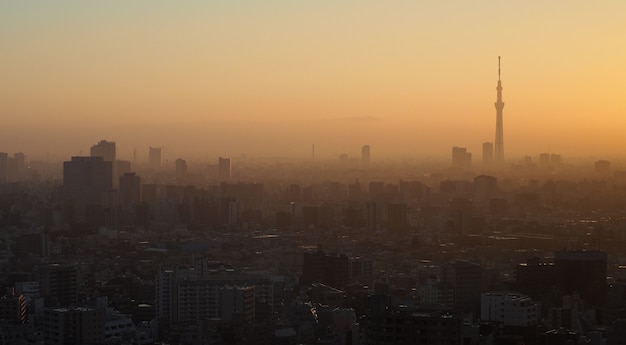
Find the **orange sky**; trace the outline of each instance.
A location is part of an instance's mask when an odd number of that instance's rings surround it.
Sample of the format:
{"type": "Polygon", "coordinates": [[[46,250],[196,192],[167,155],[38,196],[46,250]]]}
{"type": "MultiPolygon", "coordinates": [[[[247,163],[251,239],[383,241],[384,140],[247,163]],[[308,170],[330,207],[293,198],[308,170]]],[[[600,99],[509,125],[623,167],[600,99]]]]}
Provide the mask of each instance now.
{"type": "Polygon", "coordinates": [[[497,56],[501,54],[503,67],[505,156],[510,160],[543,152],[558,152],[568,155],[622,156],[626,109],[626,47],[625,2],[617,0],[598,3],[583,1],[452,1],[438,2],[401,0],[390,3],[360,0],[303,2],[270,0],[254,2],[222,1],[108,1],[104,2],[44,1],[0,2],[0,151],[22,151],[31,157],[47,152],[63,156],[88,152],[89,146],[101,139],[118,141],[119,155],[129,157],[133,149],[147,152],[147,146],[164,146],[175,156],[204,157],[236,155],[307,157],[313,142],[320,157],[333,157],[344,152],[356,156],[362,144],[371,144],[373,158],[449,154],[451,146],[465,146],[479,158],[481,143],[494,139],[497,56]]]}

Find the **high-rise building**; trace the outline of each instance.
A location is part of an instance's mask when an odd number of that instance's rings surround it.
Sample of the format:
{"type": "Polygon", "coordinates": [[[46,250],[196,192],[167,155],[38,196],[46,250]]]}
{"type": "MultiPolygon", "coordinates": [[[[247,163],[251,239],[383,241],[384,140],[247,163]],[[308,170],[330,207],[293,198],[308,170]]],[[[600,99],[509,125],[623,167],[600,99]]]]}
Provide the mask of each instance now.
{"type": "Polygon", "coordinates": [[[370,161],[370,146],[368,145],[364,145],[361,150],[361,158],[362,162],[367,163],[371,162],[370,161]]]}
{"type": "Polygon", "coordinates": [[[175,167],[176,175],[180,177],[185,176],[187,173],[187,165],[186,161],[180,158],[175,161],[175,167]]]}
{"type": "Polygon", "coordinates": [[[495,145],[494,158],[496,162],[500,163],[504,161],[504,150],[503,127],[503,114],[502,112],[505,104],[502,100],[502,90],[503,90],[500,78],[500,55],[498,58],[498,81],[496,91],[497,89],[497,100],[494,104],[497,111],[496,114],[496,128],[495,145]]]}
{"type": "Polygon", "coordinates": [[[443,282],[453,287],[453,293],[454,299],[453,306],[455,310],[463,311],[465,313],[471,312],[475,315],[479,315],[480,311],[481,288],[482,280],[482,266],[478,264],[467,261],[455,261],[444,266],[443,271],[443,282]]]}
{"type": "Polygon", "coordinates": [[[91,147],[91,157],[102,157],[104,161],[115,162],[116,158],[116,143],[110,141],[102,140],[91,147]]]}
{"type": "Polygon", "coordinates": [[[219,157],[218,164],[218,173],[220,181],[230,181],[231,177],[231,162],[230,158],[227,158],[219,157]]]}
{"type": "Polygon", "coordinates": [[[80,307],[71,307],[69,308],[48,308],[44,310],[44,330],[43,334],[45,344],[49,344],[53,345],[60,344],[99,344],[104,343],[105,337],[105,329],[106,313],[104,309],[99,309],[80,307]]]}
{"type": "Polygon", "coordinates": [[[120,206],[125,207],[137,204],[141,201],[141,178],[132,172],[129,172],[119,177],[119,186],[120,206]]]}
{"type": "Polygon", "coordinates": [[[471,153],[466,151],[468,150],[467,149],[463,147],[456,147],[456,146],[452,148],[452,164],[454,167],[461,168],[466,168],[471,166],[471,153]]]}
{"type": "Polygon", "coordinates": [[[27,306],[25,298],[22,294],[16,294],[14,289],[7,289],[7,294],[1,297],[0,298],[0,320],[3,320],[8,323],[14,325],[18,325],[26,323],[27,319],[26,314],[26,310],[27,306]]]}
{"type": "Polygon", "coordinates": [[[161,158],[162,153],[162,149],[159,147],[149,147],[149,153],[148,151],[149,161],[149,166],[153,169],[160,169],[161,165],[161,161],[162,157],[161,158]]]}
{"type": "Polygon", "coordinates": [[[78,267],[74,265],[49,264],[38,268],[36,273],[37,281],[39,281],[41,294],[46,300],[46,306],[58,306],[62,307],[76,304],[78,299],[78,290],[79,286],[78,275],[78,267]]]}
{"type": "Polygon", "coordinates": [[[112,180],[112,161],[104,161],[102,157],[97,156],[95,157],[72,157],[71,161],[64,162],[63,167],[63,206],[66,219],[70,222],[81,222],[85,220],[87,208],[95,206],[102,206],[103,202],[103,193],[110,191],[113,187],[112,180]]]}
{"type": "Polygon", "coordinates": [[[3,152],[0,152],[0,184],[6,183],[7,182],[8,168],[8,154],[3,152]]]}
{"type": "Polygon", "coordinates": [[[489,142],[484,142],[482,145],[482,157],[483,165],[488,166],[492,164],[494,159],[494,150],[493,143],[489,142]]]}
{"type": "Polygon", "coordinates": [[[606,303],[607,285],[607,252],[593,251],[559,251],[555,252],[555,266],[558,283],[564,294],[571,294],[577,291],[583,300],[590,305],[597,306],[602,306],[606,303]]]}

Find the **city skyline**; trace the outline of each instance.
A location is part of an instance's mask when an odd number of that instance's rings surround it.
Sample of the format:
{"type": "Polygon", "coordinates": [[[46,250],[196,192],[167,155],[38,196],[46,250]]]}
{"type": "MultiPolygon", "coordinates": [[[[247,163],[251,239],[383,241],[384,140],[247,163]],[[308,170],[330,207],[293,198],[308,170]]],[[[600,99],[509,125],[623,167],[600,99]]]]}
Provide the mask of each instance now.
{"type": "Polygon", "coordinates": [[[193,157],[252,156],[309,157],[311,144],[316,144],[316,158],[333,158],[344,152],[355,158],[364,142],[376,147],[376,157],[399,157],[448,156],[450,146],[461,145],[479,153],[482,143],[493,138],[493,58],[501,55],[507,58],[507,161],[542,152],[558,152],[567,155],[621,157],[620,142],[626,105],[620,97],[626,74],[622,65],[626,52],[620,43],[625,33],[620,14],[626,5],[613,0],[600,6],[579,1],[566,3],[476,4],[359,3],[294,5],[281,0],[258,4],[239,5],[214,3],[174,4],[151,2],[92,4],[30,2],[0,4],[3,27],[0,39],[7,53],[0,57],[4,78],[0,84],[3,124],[0,130],[0,146],[7,152],[25,151],[31,158],[49,154],[61,158],[86,152],[96,137],[118,142],[121,157],[129,158],[135,149],[158,145],[177,155],[193,157]]]}

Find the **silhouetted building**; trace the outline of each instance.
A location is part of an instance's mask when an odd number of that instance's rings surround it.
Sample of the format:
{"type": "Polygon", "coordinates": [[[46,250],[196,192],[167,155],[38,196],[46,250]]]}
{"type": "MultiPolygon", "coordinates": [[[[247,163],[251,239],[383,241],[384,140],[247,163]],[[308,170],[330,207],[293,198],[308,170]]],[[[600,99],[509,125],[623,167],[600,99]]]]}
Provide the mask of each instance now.
{"type": "Polygon", "coordinates": [[[73,307],[69,308],[46,308],[44,311],[44,330],[43,334],[45,344],[54,345],[71,345],[94,344],[102,344],[105,340],[105,328],[106,314],[104,309],[99,309],[80,307],[73,307]]]}
{"type": "Polygon", "coordinates": [[[0,152],[0,184],[6,183],[8,179],[8,165],[9,165],[8,161],[9,159],[8,154],[4,152],[0,152]]]}
{"type": "Polygon", "coordinates": [[[471,166],[471,153],[467,152],[466,148],[460,147],[456,147],[456,146],[452,148],[452,166],[458,168],[466,168],[471,166]]]}
{"type": "Polygon", "coordinates": [[[227,158],[219,157],[218,164],[218,172],[219,180],[222,182],[226,182],[230,181],[232,172],[231,169],[231,162],[230,158],[227,158]]]}
{"type": "Polygon", "coordinates": [[[102,157],[104,161],[112,162],[116,162],[116,143],[104,140],[102,140],[91,147],[91,157],[102,157]]]}
{"type": "Polygon", "coordinates": [[[134,173],[129,172],[119,177],[119,185],[120,207],[127,207],[141,202],[141,178],[134,173]]]}
{"type": "Polygon", "coordinates": [[[532,258],[528,258],[526,263],[517,264],[515,278],[516,276],[515,286],[517,290],[535,299],[542,300],[555,286],[557,282],[556,268],[554,264],[550,262],[542,262],[540,258],[536,257],[532,258]]]}
{"type": "Polygon", "coordinates": [[[367,163],[371,162],[370,161],[370,146],[368,145],[364,145],[361,150],[361,158],[362,162],[367,163]]]}
{"type": "Polygon", "coordinates": [[[555,265],[559,286],[564,294],[570,294],[578,292],[583,300],[588,304],[592,306],[604,306],[606,301],[607,287],[607,253],[599,251],[557,251],[555,254],[555,265]]]}
{"type": "Polygon", "coordinates": [[[492,164],[494,159],[494,152],[493,143],[489,142],[486,142],[482,144],[482,159],[483,165],[488,166],[492,164]]]}
{"type": "Polygon", "coordinates": [[[36,273],[37,281],[39,281],[41,294],[46,300],[46,306],[61,307],[71,306],[76,304],[78,299],[78,289],[79,285],[78,276],[78,267],[74,265],[50,264],[38,268],[36,273]]]}
{"type": "Polygon", "coordinates": [[[477,200],[483,201],[493,197],[498,193],[497,178],[493,176],[484,175],[480,175],[474,178],[474,189],[473,187],[474,194],[474,198],[477,200]]]}
{"type": "Polygon", "coordinates": [[[149,147],[148,157],[149,161],[149,166],[153,169],[160,169],[161,167],[162,155],[162,149],[159,147],[149,147]]]}
{"type": "Polygon", "coordinates": [[[0,297],[0,320],[3,320],[8,323],[14,325],[20,325],[26,323],[27,319],[26,317],[27,307],[26,301],[23,295],[16,295],[14,289],[9,288],[4,296],[0,297]]]}
{"type": "Polygon", "coordinates": [[[478,317],[480,310],[480,304],[482,280],[482,266],[478,264],[467,261],[455,261],[444,266],[442,282],[452,287],[453,291],[453,306],[455,310],[465,313],[472,313],[474,317],[478,317]]]}
{"type": "Polygon", "coordinates": [[[64,162],[63,167],[63,208],[65,219],[70,222],[84,222],[87,218],[87,210],[91,208],[96,209],[103,206],[103,201],[104,193],[112,190],[112,161],[104,161],[102,157],[97,156],[95,157],[72,157],[71,161],[64,162]]]}
{"type": "Polygon", "coordinates": [[[503,109],[505,104],[502,100],[502,84],[500,78],[500,55],[498,58],[498,72],[497,95],[497,100],[494,104],[497,111],[496,114],[496,130],[495,141],[494,158],[496,162],[500,163],[504,161],[504,149],[503,126],[503,109]]]}
{"type": "Polygon", "coordinates": [[[303,274],[301,280],[302,284],[307,285],[319,283],[339,289],[347,285],[358,281],[368,283],[371,278],[373,265],[371,260],[366,260],[360,257],[352,258],[345,255],[328,254],[318,249],[317,251],[311,252],[305,252],[303,255],[303,274]]]}
{"type": "Polygon", "coordinates": [[[176,174],[179,178],[180,177],[186,176],[187,172],[187,164],[185,160],[178,158],[175,162],[175,168],[176,174]]]}

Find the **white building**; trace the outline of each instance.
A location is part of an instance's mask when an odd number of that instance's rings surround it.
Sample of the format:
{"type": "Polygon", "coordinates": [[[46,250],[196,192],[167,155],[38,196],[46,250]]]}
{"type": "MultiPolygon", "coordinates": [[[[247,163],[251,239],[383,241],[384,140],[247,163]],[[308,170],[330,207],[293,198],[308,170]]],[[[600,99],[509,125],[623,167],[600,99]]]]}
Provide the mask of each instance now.
{"type": "Polygon", "coordinates": [[[529,297],[520,293],[512,292],[489,292],[481,295],[481,320],[486,321],[500,322],[507,326],[524,326],[537,325],[540,313],[538,304],[529,297]]]}
{"type": "Polygon", "coordinates": [[[257,299],[268,303],[274,307],[274,285],[269,277],[258,276],[253,274],[237,273],[231,270],[211,270],[200,265],[196,267],[179,267],[171,269],[161,269],[158,273],[156,279],[156,312],[158,318],[164,318],[174,323],[219,318],[230,321],[234,317],[239,317],[246,321],[253,321],[255,313],[255,303],[257,299]]]}

